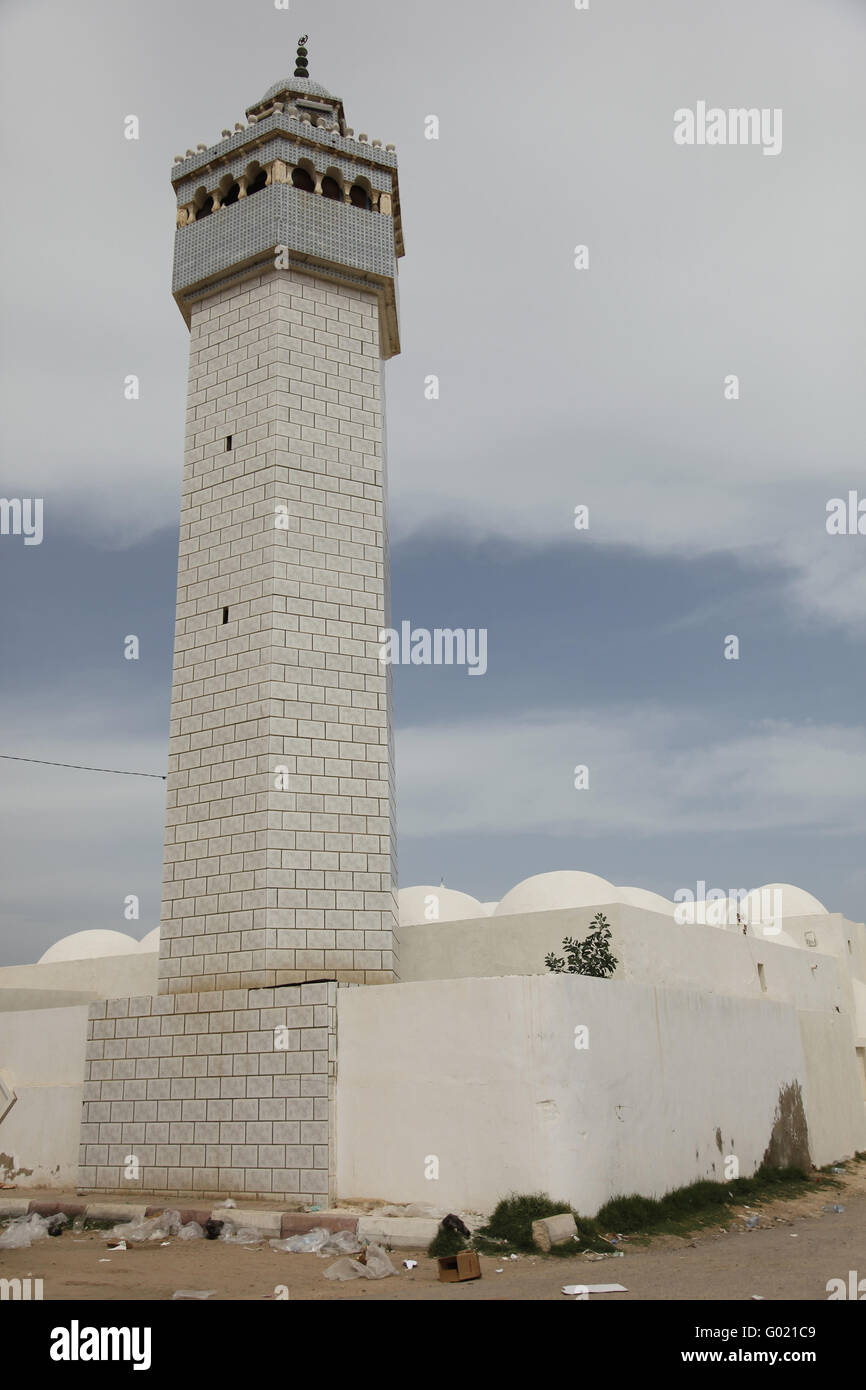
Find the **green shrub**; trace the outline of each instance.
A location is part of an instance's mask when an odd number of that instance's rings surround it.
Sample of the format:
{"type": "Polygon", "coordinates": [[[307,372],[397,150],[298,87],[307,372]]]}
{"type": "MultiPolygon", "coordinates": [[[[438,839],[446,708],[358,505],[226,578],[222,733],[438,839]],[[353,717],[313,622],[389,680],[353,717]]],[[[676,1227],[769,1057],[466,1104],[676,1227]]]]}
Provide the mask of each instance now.
{"type": "Polygon", "coordinates": [[[573,973],[598,978],[607,978],[613,974],[619,962],[610,949],[611,930],[605,915],[599,911],[592,920],[589,935],[580,942],[568,937],[563,939],[563,948],[568,961],[551,953],[545,957],[545,964],[552,973],[573,973]]]}

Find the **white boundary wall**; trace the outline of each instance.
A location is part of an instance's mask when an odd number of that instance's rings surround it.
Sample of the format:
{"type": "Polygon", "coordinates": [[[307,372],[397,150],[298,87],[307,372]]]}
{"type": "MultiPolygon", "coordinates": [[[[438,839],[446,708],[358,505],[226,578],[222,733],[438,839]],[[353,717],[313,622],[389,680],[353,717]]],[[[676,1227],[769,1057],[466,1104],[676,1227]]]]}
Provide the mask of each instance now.
{"type": "Polygon", "coordinates": [[[88,1009],[86,1004],[74,1007],[48,1008],[0,1013],[0,1077],[15,1091],[16,1101],[0,1122],[0,1181],[14,1181],[18,1188],[74,1188],[77,1181],[88,1009]]]}
{"type": "Polygon", "coordinates": [[[337,1192],[339,1199],[380,1198],[398,1202],[424,1201],[464,1209],[489,1210],[506,1193],[543,1190],[589,1214],[619,1192],[655,1195],[702,1177],[722,1179],[726,1155],[736,1154],[743,1176],[759,1167],[773,1133],[781,1091],[798,1084],[810,1123],[811,1159],[820,1165],[866,1146],[866,1111],[857,1081],[850,1019],[842,1014],[806,1014],[804,1028],[813,1052],[807,1067],[798,1012],[788,1004],[610,980],[548,975],[452,979],[338,991],[337,1192]],[[589,1049],[575,1048],[575,1027],[589,1027],[589,1049]],[[424,1178],[431,1155],[439,1161],[439,1180],[424,1178]]]}

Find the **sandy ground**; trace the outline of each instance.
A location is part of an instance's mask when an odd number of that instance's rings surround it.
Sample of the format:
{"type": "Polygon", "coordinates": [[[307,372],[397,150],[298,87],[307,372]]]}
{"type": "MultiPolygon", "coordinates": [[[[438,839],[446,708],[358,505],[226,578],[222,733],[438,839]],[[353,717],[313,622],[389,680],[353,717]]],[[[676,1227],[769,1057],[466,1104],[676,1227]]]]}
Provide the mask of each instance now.
{"type": "Polygon", "coordinates": [[[47,1239],[24,1251],[0,1251],[0,1278],[31,1277],[43,1279],[45,1300],[166,1300],[179,1289],[215,1290],[211,1300],[273,1300],[277,1286],[286,1286],[290,1300],[560,1300],[563,1284],[622,1283],[629,1292],[592,1297],[608,1300],[750,1300],[754,1294],[769,1300],[826,1300],[828,1279],[848,1279],[850,1269],[866,1279],[866,1163],[859,1163],[839,1179],[841,1188],[819,1185],[795,1200],[736,1210],[735,1230],[711,1228],[689,1238],[662,1237],[643,1247],[626,1243],[624,1257],[597,1260],[522,1256],[516,1260],[481,1257],[482,1279],[461,1284],[440,1284],[436,1264],[422,1252],[391,1252],[399,1276],[380,1281],[331,1282],[322,1275],[333,1260],[272,1251],[266,1242],[252,1249],[203,1240],[134,1246],[124,1252],[107,1250],[105,1232],[90,1232],[47,1239]],[[742,1221],[754,1212],[759,1216],[759,1228],[746,1231],[742,1221]],[[403,1268],[402,1260],[415,1258],[420,1263],[412,1272],[403,1268]],[[839,1214],[821,1210],[835,1203],[846,1208],[839,1214]]]}

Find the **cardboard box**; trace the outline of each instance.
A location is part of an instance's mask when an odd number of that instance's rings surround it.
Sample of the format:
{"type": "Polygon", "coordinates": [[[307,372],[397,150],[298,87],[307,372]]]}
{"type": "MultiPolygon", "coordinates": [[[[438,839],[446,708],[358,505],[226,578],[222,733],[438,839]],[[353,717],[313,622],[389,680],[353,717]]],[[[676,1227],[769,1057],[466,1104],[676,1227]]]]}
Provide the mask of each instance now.
{"type": "Polygon", "coordinates": [[[439,1281],[444,1282],[459,1282],[476,1279],[482,1277],[477,1253],[473,1251],[464,1251],[455,1255],[438,1258],[439,1272],[439,1281]]]}

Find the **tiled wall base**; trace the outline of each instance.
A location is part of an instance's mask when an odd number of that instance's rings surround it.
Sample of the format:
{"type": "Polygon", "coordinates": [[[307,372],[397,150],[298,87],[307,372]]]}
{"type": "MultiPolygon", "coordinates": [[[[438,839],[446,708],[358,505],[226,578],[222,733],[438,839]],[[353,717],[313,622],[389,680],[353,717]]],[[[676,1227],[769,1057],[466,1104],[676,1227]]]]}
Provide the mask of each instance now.
{"type": "Polygon", "coordinates": [[[272,1196],[292,1204],[327,1203],[334,1190],[329,1140],[336,1051],[336,982],[322,982],[280,987],[162,995],[97,1002],[90,1006],[78,1186],[85,1190],[163,1192],[169,1195],[272,1196]]]}

